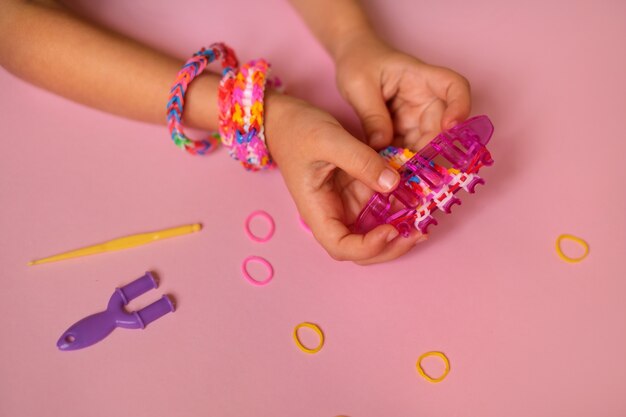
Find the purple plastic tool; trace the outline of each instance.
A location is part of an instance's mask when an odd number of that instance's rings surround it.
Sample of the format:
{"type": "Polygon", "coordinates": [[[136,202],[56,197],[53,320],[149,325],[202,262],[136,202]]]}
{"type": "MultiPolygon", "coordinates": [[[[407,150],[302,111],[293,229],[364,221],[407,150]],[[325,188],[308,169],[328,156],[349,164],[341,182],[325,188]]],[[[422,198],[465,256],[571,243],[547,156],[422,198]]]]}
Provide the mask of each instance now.
{"type": "Polygon", "coordinates": [[[381,151],[381,155],[389,160],[392,165],[397,166],[401,179],[396,189],[389,194],[375,193],[368,202],[359,215],[353,226],[354,232],[364,234],[382,224],[392,224],[405,238],[413,228],[425,234],[430,225],[436,225],[437,221],[431,214],[438,209],[450,214],[453,204],[461,204],[461,200],[454,194],[462,189],[470,193],[474,193],[476,184],[484,184],[484,180],[477,175],[481,167],[492,165],[494,161],[486,147],[493,133],[493,125],[486,115],[471,118],[447,131],[443,131],[417,153],[399,148],[389,147],[381,151]],[[447,161],[452,167],[446,168],[437,161],[447,161]]]}
{"type": "Polygon", "coordinates": [[[143,276],[124,286],[116,289],[110,299],[106,310],[87,317],[72,325],[58,340],[57,347],[63,351],[68,351],[80,349],[90,346],[100,341],[110,334],[117,327],[133,329],[143,329],[150,323],[170,312],[174,312],[174,305],[166,295],[146,307],[134,312],[127,312],[124,307],[132,300],[152,289],[157,288],[157,283],[153,276],[150,272],[146,272],[143,276]]]}

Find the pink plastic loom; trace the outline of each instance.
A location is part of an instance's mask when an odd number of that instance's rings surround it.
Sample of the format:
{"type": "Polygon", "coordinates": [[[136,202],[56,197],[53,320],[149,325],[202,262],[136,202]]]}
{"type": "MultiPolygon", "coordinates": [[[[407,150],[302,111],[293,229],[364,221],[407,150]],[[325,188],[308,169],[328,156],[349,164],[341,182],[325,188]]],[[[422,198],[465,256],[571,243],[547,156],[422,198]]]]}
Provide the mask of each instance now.
{"type": "Polygon", "coordinates": [[[493,125],[486,115],[471,118],[447,131],[442,132],[417,153],[401,148],[389,147],[380,152],[387,159],[391,165],[397,168],[402,178],[397,188],[389,194],[375,193],[361,212],[352,228],[357,233],[366,233],[381,224],[392,224],[404,237],[408,236],[413,227],[425,234],[431,224],[436,225],[437,221],[431,214],[438,209],[450,214],[453,204],[461,204],[461,200],[455,195],[461,188],[470,193],[475,193],[475,185],[486,183],[478,174],[481,167],[492,165],[494,161],[486,147],[493,133],[493,125]],[[452,166],[448,168],[442,166],[447,162],[452,166]]]}

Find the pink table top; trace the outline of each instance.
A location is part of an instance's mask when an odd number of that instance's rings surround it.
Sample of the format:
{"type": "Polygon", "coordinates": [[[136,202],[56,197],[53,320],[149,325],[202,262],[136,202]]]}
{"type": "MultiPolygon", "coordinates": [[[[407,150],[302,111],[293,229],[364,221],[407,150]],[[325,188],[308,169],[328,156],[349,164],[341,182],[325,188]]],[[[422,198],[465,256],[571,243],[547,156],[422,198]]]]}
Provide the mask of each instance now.
{"type": "MultiPolygon", "coordinates": [[[[31,86],[0,70],[2,137],[0,144],[0,329],[0,416],[340,416],[626,416],[626,298],[626,193],[619,167],[625,155],[626,63],[626,3],[616,1],[582,2],[501,2],[492,0],[423,2],[375,0],[366,5],[379,31],[396,46],[425,60],[457,69],[471,81],[474,95],[473,114],[489,114],[497,129],[490,147],[497,164],[483,172],[488,183],[449,216],[442,216],[429,241],[396,262],[366,268],[333,261],[299,224],[298,215],[278,172],[256,175],[245,172],[222,151],[207,158],[191,157],[174,149],[164,128],[128,121],[79,106],[31,86]],[[103,308],[112,290],[148,270],[157,271],[162,286],[130,304],[135,309],[169,292],[176,300],[179,309],[141,331],[117,330],[104,341],[83,351],[58,352],[55,340],[72,323],[103,308]],[[203,222],[203,232],[130,250],[33,267],[26,261],[115,237],[195,222],[203,222]],[[451,372],[441,384],[430,384],[419,376],[414,365],[422,352],[442,351],[450,358],[451,372]],[[268,211],[276,221],[276,233],[268,243],[253,243],[243,234],[243,219],[256,208],[268,211]],[[247,255],[262,255],[274,265],[275,278],[267,287],[254,287],[241,278],[240,264],[247,255]],[[304,321],[317,323],[326,335],[326,345],[317,355],[303,354],[292,341],[293,327],[304,321]],[[553,244],[561,233],[575,234],[590,243],[590,255],[582,263],[568,265],[557,257],[553,244]]],[[[332,112],[354,130],[357,119],[335,90],[332,63],[285,1],[192,2],[182,9],[169,2],[115,0],[96,4],[73,2],[80,11],[111,27],[184,58],[201,46],[220,39],[232,44],[241,58],[268,57],[291,91],[332,112]]],[[[434,374],[442,367],[434,359],[425,365],[434,374]]]]}

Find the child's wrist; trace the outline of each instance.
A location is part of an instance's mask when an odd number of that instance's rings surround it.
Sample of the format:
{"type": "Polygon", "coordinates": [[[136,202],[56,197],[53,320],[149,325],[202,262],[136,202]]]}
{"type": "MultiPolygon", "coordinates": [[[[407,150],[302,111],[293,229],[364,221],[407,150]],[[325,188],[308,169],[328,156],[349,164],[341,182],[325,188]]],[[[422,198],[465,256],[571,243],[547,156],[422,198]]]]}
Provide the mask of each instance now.
{"type": "Polygon", "coordinates": [[[218,109],[216,100],[207,100],[206,97],[216,97],[218,92],[220,77],[214,73],[205,72],[197,77],[197,78],[189,87],[185,101],[185,124],[192,128],[213,131],[217,131],[218,125],[216,116],[218,109]]]}
{"type": "Polygon", "coordinates": [[[384,43],[373,30],[370,26],[363,26],[358,28],[353,29],[344,35],[340,37],[330,51],[331,55],[336,65],[347,55],[354,51],[367,45],[384,45],[384,43]]]}
{"type": "Polygon", "coordinates": [[[265,100],[265,125],[266,145],[274,160],[280,160],[280,139],[288,134],[289,125],[293,123],[296,118],[298,112],[305,104],[300,100],[273,90],[266,91],[265,100]]]}

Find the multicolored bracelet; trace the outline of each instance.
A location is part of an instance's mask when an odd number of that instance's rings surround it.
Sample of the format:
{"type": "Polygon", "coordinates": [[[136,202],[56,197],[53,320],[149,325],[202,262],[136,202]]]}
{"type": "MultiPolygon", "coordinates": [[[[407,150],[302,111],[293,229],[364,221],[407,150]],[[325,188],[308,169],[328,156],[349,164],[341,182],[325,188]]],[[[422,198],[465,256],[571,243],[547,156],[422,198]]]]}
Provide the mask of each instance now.
{"type": "Polygon", "coordinates": [[[265,141],[263,122],[264,122],[264,107],[263,107],[266,76],[270,66],[264,59],[257,59],[243,65],[237,74],[234,81],[231,99],[231,121],[228,131],[219,131],[224,143],[230,145],[229,154],[235,159],[241,162],[246,169],[255,171],[261,169],[267,169],[275,166],[269,154],[265,141]]]}
{"type": "Polygon", "coordinates": [[[184,99],[188,86],[196,77],[202,73],[208,64],[218,59],[220,60],[224,73],[227,73],[238,67],[238,62],[233,50],[222,43],[215,43],[207,49],[203,48],[192,56],[184,65],[178,73],[175,81],[170,91],[169,99],[167,103],[167,124],[172,139],[176,146],[194,155],[198,154],[203,155],[213,151],[217,146],[217,141],[219,137],[213,135],[206,139],[200,140],[192,140],[185,135],[182,123],[184,104],[184,99]]]}
{"type": "Polygon", "coordinates": [[[217,43],[198,52],[188,61],[179,72],[170,93],[170,98],[167,105],[167,115],[168,127],[175,144],[193,154],[206,154],[216,147],[218,137],[229,150],[230,156],[241,162],[247,170],[256,171],[275,167],[265,143],[264,128],[264,95],[266,84],[272,86],[281,82],[267,82],[267,76],[270,66],[268,62],[262,59],[254,60],[238,68],[238,62],[233,50],[222,43],[217,43]],[[205,69],[208,63],[220,58],[223,70],[218,93],[218,117],[219,135],[205,140],[195,141],[185,136],[181,122],[184,104],[184,96],[190,82],[205,69]]]}

